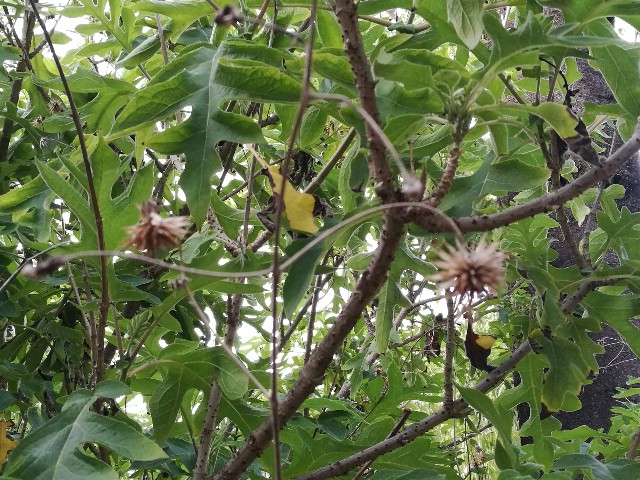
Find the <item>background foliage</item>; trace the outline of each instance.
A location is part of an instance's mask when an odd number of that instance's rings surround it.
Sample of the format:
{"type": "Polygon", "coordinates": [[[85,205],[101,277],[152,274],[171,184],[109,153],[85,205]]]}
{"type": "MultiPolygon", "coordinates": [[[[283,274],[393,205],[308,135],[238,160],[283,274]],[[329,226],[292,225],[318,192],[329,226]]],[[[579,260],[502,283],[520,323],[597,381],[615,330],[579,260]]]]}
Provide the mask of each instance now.
{"type": "Polygon", "coordinates": [[[589,336],[607,323],[640,356],[640,336],[632,319],[640,313],[640,215],[622,205],[636,193],[610,180],[640,148],[635,126],[640,113],[640,54],[636,45],[623,40],[606,16],[640,29],[640,5],[632,0],[499,1],[463,0],[391,0],[292,2],[247,0],[228,6],[197,0],[79,0],[63,5],[1,0],[0,27],[0,276],[0,385],[2,478],[283,478],[464,479],[637,479],[640,467],[634,459],[640,439],[637,380],[618,392],[609,430],[563,429],[552,413],[581,410],[580,391],[598,372],[597,356],[605,349],[589,336]],[[473,246],[481,236],[507,253],[506,281],[496,296],[487,291],[473,298],[473,332],[458,297],[446,297],[433,280],[438,250],[454,242],[449,216],[473,246]],[[179,248],[131,255],[127,229],[138,222],[140,205],[151,198],[159,204],[161,217],[188,216],[192,224],[179,248]],[[617,102],[609,104],[575,102],[571,86],[581,78],[586,61],[604,77],[617,102]],[[66,260],[46,265],[46,257],[63,255],[66,260]]]}

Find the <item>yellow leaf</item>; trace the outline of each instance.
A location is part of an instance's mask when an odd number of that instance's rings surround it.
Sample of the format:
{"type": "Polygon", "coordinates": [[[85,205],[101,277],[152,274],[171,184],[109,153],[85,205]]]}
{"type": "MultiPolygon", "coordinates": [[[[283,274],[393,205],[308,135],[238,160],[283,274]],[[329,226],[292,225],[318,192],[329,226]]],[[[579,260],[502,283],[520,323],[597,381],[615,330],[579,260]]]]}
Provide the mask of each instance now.
{"type": "MultiPolygon", "coordinates": [[[[284,199],[285,211],[291,228],[295,230],[307,233],[316,233],[319,229],[313,219],[313,211],[315,200],[313,196],[309,194],[299,192],[287,181],[285,181],[284,199]]],[[[272,188],[273,194],[279,194],[282,190],[282,183],[283,179],[278,166],[270,166],[269,171],[273,181],[272,188]]]]}
{"type": "Polygon", "coordinates": [[[0,421],[0,465],[4,464],[7,458],[8,452],[12,450],[17,446],[18,442],[9,438],[7,435],[7,431],[11,426],[13,422],[7,421],[0,421]]]}

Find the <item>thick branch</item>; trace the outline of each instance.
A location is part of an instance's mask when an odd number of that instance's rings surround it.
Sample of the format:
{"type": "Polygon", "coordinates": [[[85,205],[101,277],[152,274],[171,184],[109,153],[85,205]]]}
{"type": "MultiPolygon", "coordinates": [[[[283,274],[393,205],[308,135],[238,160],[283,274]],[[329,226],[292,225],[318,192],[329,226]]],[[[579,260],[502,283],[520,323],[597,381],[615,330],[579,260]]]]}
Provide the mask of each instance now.
{"type": "MultiPolygon", "coordinates": [[[[325,372],[329,366],[333,356],[357,322],[366,305],[373,299],[386,279],[388,271],[403,234],[404,218],[396,213],[386,215],[384,228],[378,248],[368,269],[364,271],[357,283],[353,292],[333,325],[301,370],[297,380],[279,406],[279,426],[284,425],[294,414],[305,399],[322,383],[325,372]]],[[[269,418],[249,436],[244,445],[237,454],[214,478],[218,480],[229,480],[238,478],[261,453],[265,450],[273,436],[273,420],[269,418]]]]}
{"type": "MultiPolygon", "coordinates": [[[[409,426],[402,432],[393,437],[373,445],[355,454],[300,477],[295,480],[321,480],[339,476],[366,462],[372,461],[384,454],[403,446],[449,419],[457,416],[469,406],[463,399],[459,398],[451,403],[450,407],[444,406],[424,419],[409,426]]],[[[482,392],[486,392],[499,384],[506,376],[532,349],[527,340],[499,366],[476,384],[475,389],[482,392]]],[[[564,300],[561,306],[561,311],[566,314],[573,310],[589,293],[605,283],[597,279],[580,285],[574,293],[564,300]]]]}
{"type": "MultiPolygon", "coordinates": [[[[635,154],[640,150],[640,132],[637,126],[635,131],[631,138],[604,163],[590,170],[567,185],[555,191],[544,195],[524,204],[516,206],[494,214],[488,215],[453,218],[454,222],[462,232],[481,231],[489,231],[541,213],[550,211],[581,194],[598,183],[611,177],[635,154]]],[[[427,215],[417,209],[413,211],[412,220],[421,227],[432,232],[452,232],[452,224],[437,216],[427,215]]]]}
{"type": "MultiPolygon", "coordinates": [[[[409,426],[403,431],[392,437],[365,449],[351,456],[310,473],[297,478],[296,480],[318,480],[332,478],[341,475],[366,462],[377,458],[384,454],[403,446],[447,420],[458,415],[469,406],[462,398],[454,401],[449,408],[443,407],[424,419],[409,426]]],[[[497,385],[517,364],[522,359],[532,350],[528,341],[522,345],[494,371],[489,374],[475,386],[476,390],[485,392],[497,385]]]]}
{"type": "MultiPolygon", "coordinates": [[[[352,0],[336,0],[334,10],[341,28],[345,50],[355,77],[355,81],[362,107],[379,125],[380,117],[375,95],[375,83],[370,65],[363,44],[358,23],[357,6],[352,0]]],[[[394,187],[393,176],[390,170],[385,154],[385,147],[382,141],[370,125],[366,124],[366,128],[369,152],[368,159],[369,169],[376,183],[376,191],[382,202],[386,203],[394,200],[394,187]]]]}

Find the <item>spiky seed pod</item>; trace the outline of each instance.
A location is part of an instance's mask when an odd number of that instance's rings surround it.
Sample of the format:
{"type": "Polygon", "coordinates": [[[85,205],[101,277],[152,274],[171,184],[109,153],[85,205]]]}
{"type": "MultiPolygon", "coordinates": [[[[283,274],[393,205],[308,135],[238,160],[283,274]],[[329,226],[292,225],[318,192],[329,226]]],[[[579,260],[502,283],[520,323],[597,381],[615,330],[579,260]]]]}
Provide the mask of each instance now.
{"type": "Polygon", "coordinates": [[[178,247],[182,238],[185,234],[189,221],[187,217],[170,217],[166,218],[162,217],[158,214],[158,208],[154,201],[150,200],[143,204],[140,209],[140,221],[135,225],[125,229],[131,236],[126,245],[135,247],[141,251],[146,251],[153,256],[157,251],[170,247],[178,247]]]}
{"type": "Polygon", "coordinates": [[[432,278],[440,287],[446,290],[453,289],[453,293],[462,297],[466,296],[470,298],[479,293],[495,293],[497,287],[503,283],[505,271],[504,263],[506,256],[493,244],[488,244],[484,235],[473,250],[457,241],[455,247],[449,246],[437,253],[439,258],[434,264],[439,270],[432,278]]]}

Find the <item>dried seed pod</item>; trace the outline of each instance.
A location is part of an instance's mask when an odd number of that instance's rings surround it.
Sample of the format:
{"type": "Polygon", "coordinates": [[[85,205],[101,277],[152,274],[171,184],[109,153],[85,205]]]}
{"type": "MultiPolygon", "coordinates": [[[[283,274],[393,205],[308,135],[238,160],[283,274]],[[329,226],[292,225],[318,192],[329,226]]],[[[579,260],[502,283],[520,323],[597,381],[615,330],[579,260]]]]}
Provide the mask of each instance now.
{"type": "Polygon", "coordinates": [[[446,290],[452,288],[455,294],[472,297],[476,294],[483,293],[495,293],[497,287],[503,283],[505,271],[504,263],[505,255],[493,244],[487,244],[484,235],[475,248],[470,249],[458,242],[455,247],[449,246],[437,253],[440,259],[433,264],[440,270],[432,278],[442,288],[446,290]]]}
{"type": "Polygon", "coordinates": [[[146,251],[153,255],[159,250],[170,247],[179,247],[182,238],[185,234],[189,221],[187,217],[161,217],[158,213],[158,208],[153,200],[149,200],[140,207],[141,216],[140,221],[135,225],[125,229],[131,236],[126,245],[133,246],[142,251],[146,251]]]}

